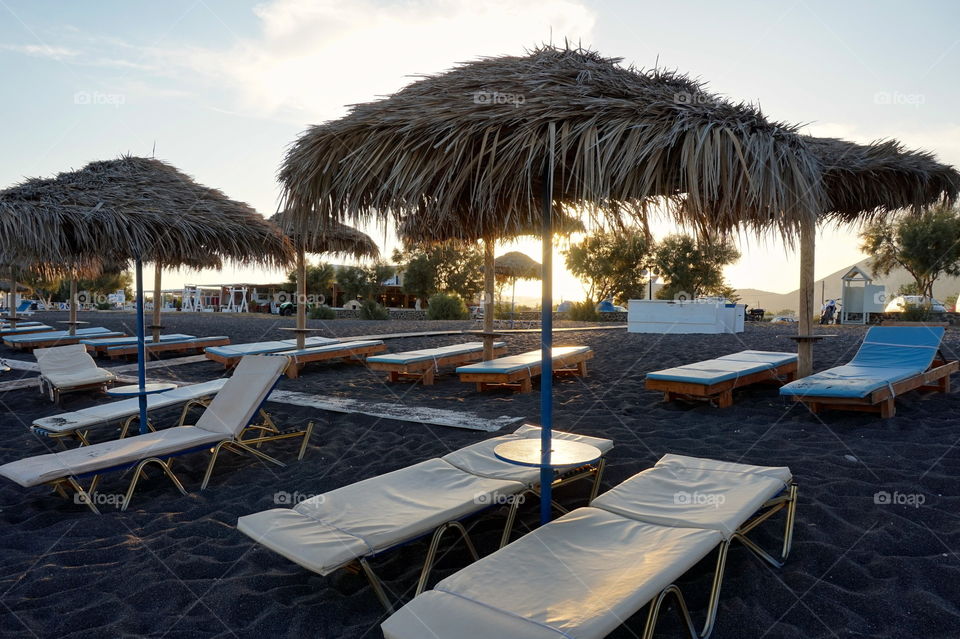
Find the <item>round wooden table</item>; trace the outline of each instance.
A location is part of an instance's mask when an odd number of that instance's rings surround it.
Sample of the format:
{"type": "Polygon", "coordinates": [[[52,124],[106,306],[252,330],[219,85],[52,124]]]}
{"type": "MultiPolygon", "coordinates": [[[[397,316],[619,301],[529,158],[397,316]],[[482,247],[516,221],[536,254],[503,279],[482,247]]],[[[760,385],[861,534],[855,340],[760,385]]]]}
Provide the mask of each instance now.
{"type": "MultiPolygon", "coordinates": [[[[601,451],[595,446],[581,442],[558,439],[551,439],[550,460],[548,467],[554,469],[573,468],[596,462],[602,455],[601,451]]],[[[538,468],[543,468],[541,442],[540,438],[516,439],[495,446],[494,455],[500,460],[517,465],[538,468]]]]}

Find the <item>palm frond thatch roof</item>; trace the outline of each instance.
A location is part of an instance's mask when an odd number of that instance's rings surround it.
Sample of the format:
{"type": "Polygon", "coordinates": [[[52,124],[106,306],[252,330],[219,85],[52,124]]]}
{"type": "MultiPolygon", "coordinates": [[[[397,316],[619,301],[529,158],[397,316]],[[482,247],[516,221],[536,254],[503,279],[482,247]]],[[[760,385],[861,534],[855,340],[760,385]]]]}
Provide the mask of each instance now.
{"type": "Polygon", "coordinates": [[[526,55],[487,58],[463,64],[450,71],[420,79],[388,98],[354,106],[346,117],[307,129],[289,150],[279,173],[284,189],[284,204],[300,224],[311,217],[360,220],[392,217],[399,223],[411,216],[424,228],[449,238],[478,236],[488,228],[503,228],[502,236],[517,235],[538,217],[541,178],[548,156],[545,140],[548,122],[557,125],[554,200],[557,208],[615,214],[640,213],[650,198],[667,198],[668,203],[686,201],[682,214],[717,229],[776,226],[785,232],[823,207],[816,162],[792,126],[770,122],[753,106],[728,102],[705,91],[702,85],[674,72],[621,67],[618,60],[580,49],[542,47],[526,55]]]}
{"type": "MultiPolygon", "coordinates": [[[[462,222],[457,232],[452,234],[455,239],[470,242],[481,240],[495,240],[512,239],[522,236],[531,236],[540,237],[542,233],[542,220],[538,217],[534,219],[523,218],[523,223],[518,222],[512,226],[506,226],[502,223],[495,223],[495,216],[486,216],[480,219],[461,218],[462,222]]],[[[412,245],[445,241],[451,238],[451,232],[448,226],[427,224],[432,217],[421,215],[407,215],[399,223],[397,229],[398,235],[405,244],[412,245]]],[[[552,222],[552,232],[554,236],[568,237],[573,234],[586,232],[586,227],[580,219],[562,211],[553,211],[552,222]]]]}
{"type": "Polygon", "coordinates": [[[293,258],[292,245],[278,229],[248,205],[228,198],[221,191],[201,185],[169,164],[152,158],[125,156],[115,160],[93,162],[79,170],[61,173],[52,178],[32,178],[0,192],[0,234],[9,240],[0,249],[0,262],[31,261],[47,269],[56,268],[78,270],[109,261],[124,261],[140,256],[145,262],[158,262],[166,266],[204,266],[224,259],[241,264],[284,266],[293,258]]]}
{"type": "Polygon", "coordinates": [[[296,248],[301,248],[308,253],[331,253],[358,259],[368,257],[374,259],[378,258],[380,254],[378,245],[370,236],[354,228],[338,222],[330,221],[324,224],[316,224],[301,232],[292,222],[289,216],[283,212],[273,215],[270,219],[291,241],[296,248]]]}
{"type": "Polygon", "coordinates": [[[541,275],[541,264],[537,262],[525,254],[517,251],[512,251],[495,258],[494,265],[495,273],[507,277],[521,279],[539,279],[541,275]]]}
{"type": "Polygon", "coordinates": [[[822,216],[831,221],[852,222],[904,209],[916,209],[943,201],[954,202],[960,193],[960,174],[951,166],[939,162],[928,152],[908,150],[896,140],[881,141],[866,145],[833,138],[806,137],[805,142],[816,156],[821,167],[827,200],[822,216]]]}

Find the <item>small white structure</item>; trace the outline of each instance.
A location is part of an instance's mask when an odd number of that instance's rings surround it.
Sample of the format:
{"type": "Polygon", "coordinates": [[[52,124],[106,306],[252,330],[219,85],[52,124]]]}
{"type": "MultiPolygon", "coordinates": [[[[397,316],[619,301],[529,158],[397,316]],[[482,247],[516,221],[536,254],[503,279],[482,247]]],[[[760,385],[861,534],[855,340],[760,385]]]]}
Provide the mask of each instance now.
{"type": "Polygon", "coordinates": [[[881,285],[873,285],[871,276],[858,266],[853,266],[847,273],[842,276],[841,309],[841,315],[840,320],[842,324],[867,324],[870,313],[884,313],[885,287],[881,285]]]}
{"type": "Polygon", "coordinates": [[[231,312],[244,313],[248,311],[248,287],[245,285],[224,285],[222,294],[220,312],[231,312]]]}
{"type": "Polygon", "coordinates": [[[710,299],[685,301],[675,300],[630,300],[628,304],[628,331],[635,333],[677,334],[708,334],[739,333],[744,331],[745,305],[710,299]]]}

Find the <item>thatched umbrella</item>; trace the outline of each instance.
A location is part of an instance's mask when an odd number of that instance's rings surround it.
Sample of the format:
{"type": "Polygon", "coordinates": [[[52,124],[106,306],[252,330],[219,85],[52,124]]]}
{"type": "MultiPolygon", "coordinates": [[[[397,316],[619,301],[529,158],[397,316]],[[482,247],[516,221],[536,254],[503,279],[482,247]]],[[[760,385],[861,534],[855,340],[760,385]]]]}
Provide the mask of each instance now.
{"type": "MultiPolygon", "coordinates": [[[[162,271],[165,265],[159,261],[154,261],[154,284],[152,318],[151,324],[145,328],[151,329],[152,343],[157,343],[160,338],[160,332],[164,328],[161,324],[162,296],[162,271]]],[[[180,263],[179,267],[197,270],[204,269],[221,269],[223,265],[222,259],[218,255],[210,254],[191,261],[180,263]]]]}
{"type": "Polygon", "coordinates": [[[501,275],[511,280],[512,284],[511,311],[511,326],[515,312],[515,284],[518,279],[536,279],[540,277],[542,265],[523,253],[517,251],[513,251],[495,258],[494,265],[494,271],[496,275],[501,275]]]}
{"type": "Polygon", "coordinates": [[[754,106],[730,103],[706,92],[699,84],[671,72],[641,72],[589,51],[544,47],[524,56],[488,57],[418,81],[383,100],[353,106],[347,117],[308,129],[290,149],[280,170],[285,204],[304,226],[320,219],[415,218],[420,228],[452,238],[471,239],[477,228],[503,228],[505,237],[542,223],[543,251],[543,358],[541,396],[542,447],[541,516],[545,521],[550,515],[552,392],[552,208],[573,214],[642,215],[653,197],[685,206],[676,210],[684,219],[719,230],[775,227],[791,233],[823,207],[816,162],[792,127],[767,121],[754,106]]]}
{"type": "Polygon", "coordinates": [[[306,268],[305,253],[330,253],[360,259],[367,257],[373,259],[378,258],[380,253],[377,244],[366,234],[356,229],[338,222],[329,222],[299,231],[292,223],[290,217],[284,213],[277,213],[269,219],[288,236],[296,249],[297,296],[296,313],[296,329],[297,349],[305,348],[306,331],[306,268]]]}
{"type": "MultiPolygon", "coordinates": [[[[106,262],[134,260],[136,269],[139,386],[145,385],[145,361],[142,262],[148,260],[170,266],[188,265],[214,257],[239,263],[281,267],[292,260],[292,246],[277,229],[248,205],[227,198],[221,191],[200,185],[167,163],[155,159],[126,156],[116,160],[89,163],[81,170],[62,173],[51,179],[33,178],[0,192],[0,235],[8,239],[0,251],[0,262],[30,261],[46,272],[74,274],[101,266],[106,262]]],[[[146,432],[146,397],[140,392],[140,430],[146,432]]]]}

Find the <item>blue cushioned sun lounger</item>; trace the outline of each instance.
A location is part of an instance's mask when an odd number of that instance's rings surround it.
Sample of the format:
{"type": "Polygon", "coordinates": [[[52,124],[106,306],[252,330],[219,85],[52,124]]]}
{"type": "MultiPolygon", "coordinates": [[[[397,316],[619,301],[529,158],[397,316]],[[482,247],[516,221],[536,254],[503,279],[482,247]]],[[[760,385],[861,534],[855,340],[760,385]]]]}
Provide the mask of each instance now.
{"type": "Polygon", "coordinates": [[[38,323],[30,323],[26,324],[18,324],[16,328],[13,328],[9,326],[0,329],[0,337],[6,338],[8,336],[14,336],[31,334],[44,333],[54,331],[54,328],[50,326],[38,323]]]}
{"type": "Polygon", "coordinates": [[[958,361],[946,361],[938,352],[945,331],[944,327],[922,326],[877,326],[869,329],[858,351],[850,363],[823,371],[783,386],[779,394],[805,403],[812,412],[825,408],[877,411],[885,418],[895,415],[895,397],[918,387],[948,392],[950,387],[949,376],[958,369],[958,361]]]}
{"type": "MultiPolygon", "coordinates": [[[[227,336],[208,336],[204,337],[188,337],[177,339],[162,340],[156,343],[145,344],[147,356],[161,352],[175,351],[183,353],[192,351],[201,352],[208,347],[228,346],[231,339],[227,336]]],[[[136,356],[138,348],[136,343],[107,347],[106,352],[109,357],[114,358],[129,356],[136,356]]]]}
{"type": "MultiPolygon", "coordinates": [[[[478,392],[491,387],[505,387],[516,388],[523,392],[530,392],[532,388],[532,378],[541,375],[541,350],[536,350],[460,367],[456,369],[461,382],[476,383],[478,392]]],[[[589,346],[563,346],[552,348],[554,373],[587,376],[586,361],[594,356],[589,346]]]]}
{"type": "MultiPolygon", "coordinates": [[[[207,358],[223,364],[227,367],[234,366],[244,355],[268,354],[291,349],[296,347],[296,339],[239,344],[232,344],[228,346],[209,347],[204,349],[207,358]]],[[[305,341],[306,346],[317,346],[337,342],[337,339],[321,337],[308,337],[305,341]]]]}
{"type": "Polygon", "coordinates": [[[291,349],[273,353],[269,355],[281,355],[289,358],[290,364],[286,371],[287,377],[292,379],[297,377],[301,368],[308,363],[338,359],[361,361],[368,355],[382,353],[386,348],[382,340],[358,340],[354,341],[329,343],[302,349],[291,349]]]}
{"type": "Polygon", "coordinates": [[[792,380],[797,368],[797,355],[793,353],[757,351],[749,350],[713,359],[648,373],[645,382],[647,390],[659,390],[664,392],[666,402],[679,397],[690,397],[715,400],[719,407],[727,407],[733,404],[732,392],[736,388],[760,382],[782,382],[792,380]]]}
{"type": "MultiPolygon", "coordinates": [[[[100,353],[105,353],[108,348],[118,346],[137,345],[137,336],[125,337],[99,339],[83,339],[79,342],[88,347],[88,350],[100,353]]],[[[184,334],[169,334],[165,335],[160,335],[160,342],[175,340],[191,339],[196,336],[184,334]]],[[[145,343],[152,344],[152,336],[149,335],[145,337],[145,343]]]]}
{"type": "Polygon", "coordinates": [[[69,331],[54,331],[25,335],[10,335],[3,338],[4,343],[15,348],[28,350],[35,348],[73,344],[79,343],[82,339],[92,339],[121,337],[126,336],[121,332],[114,332],[102,327],[90,327],[76,330],[74,335],[70,336],[69,331]]]}
{"type": "MultiPolygon", "coordinates": [[[[367,358],[367,364],[373,370],[385,371],[389,373],[389,381],[396,382],[403,376],[421,380],[424,385],[433,385],[435,375],[442,367],[455,366],[481,360],[483,356],[483,342],[470,342],[435,348],[377,355],[367,358]]],[[[494,342],[493,347],[494,358],[506,354],[506,342],[494,342]]]]}

